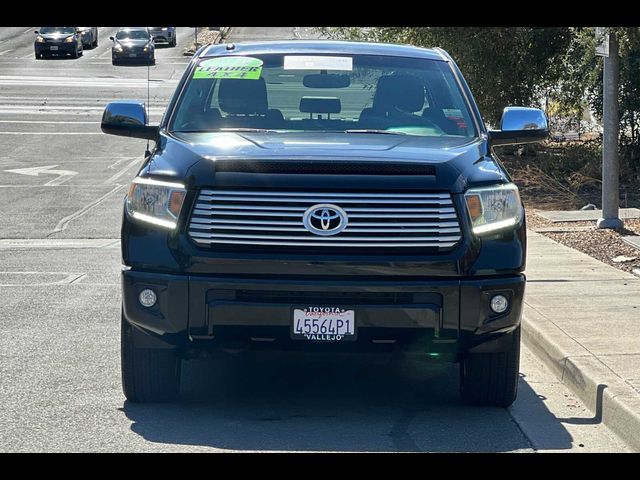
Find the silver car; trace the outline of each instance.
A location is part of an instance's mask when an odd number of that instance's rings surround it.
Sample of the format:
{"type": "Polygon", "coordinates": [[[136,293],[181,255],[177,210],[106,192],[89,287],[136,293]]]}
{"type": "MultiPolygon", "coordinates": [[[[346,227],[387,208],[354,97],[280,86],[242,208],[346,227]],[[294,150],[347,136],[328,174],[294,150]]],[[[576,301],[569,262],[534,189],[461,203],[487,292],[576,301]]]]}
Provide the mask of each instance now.
{"type": "Polygon", "coordinates": [[[98,27],[76,27],[80,32],[80,36],[82,40],[83,48],[94,48],[98,47],[98,27]]]}
{"type": "Polygon", "coordinates": [[[175,47],[177,44],[177,33],[175,27],[147,27],[150,33],[154,37],[154,41],[156,44],[163,43],[167,43],[169,47],[175,47]]]}

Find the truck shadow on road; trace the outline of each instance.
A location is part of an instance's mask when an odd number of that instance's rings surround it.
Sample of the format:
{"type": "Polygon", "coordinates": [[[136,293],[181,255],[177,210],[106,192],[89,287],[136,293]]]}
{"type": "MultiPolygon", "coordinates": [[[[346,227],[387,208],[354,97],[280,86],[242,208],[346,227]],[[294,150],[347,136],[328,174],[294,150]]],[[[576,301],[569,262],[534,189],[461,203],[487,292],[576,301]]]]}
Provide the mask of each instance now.
{"type": "Polygon", "coordinates": [[[462,404],[458,396],[458,366],[406,361],[380,365],[369,360],[346,358],[328,360],[305,356],[275,358],[195,360],[184,363],[181,402],[173,404],[134,404],[126,401],[122,410],[132,422],[131,429],[147,441],[184,446],[212,447],[225,450],[306,451],[509,451],[524,449],[569,449],[572,438],[523,378],[519,387],[519,401],[526,402],[529,413],[546,428],[543,444],[532,445],[506,409],[470,407],[462,404]]]}

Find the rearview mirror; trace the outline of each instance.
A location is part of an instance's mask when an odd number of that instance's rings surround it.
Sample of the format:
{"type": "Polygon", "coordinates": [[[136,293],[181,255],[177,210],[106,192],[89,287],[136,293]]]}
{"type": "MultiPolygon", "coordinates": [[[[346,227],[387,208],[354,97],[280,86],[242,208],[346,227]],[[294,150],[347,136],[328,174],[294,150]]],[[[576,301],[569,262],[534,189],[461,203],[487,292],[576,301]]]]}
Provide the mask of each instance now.
{"type": "Polygon", "coordinates": [[[547,138],[549,134],[547,118],[542,110],[536,108],[520,107],[506,107],[503,112],[501,120],[500,130],[492,130],[488,132],[490,145],[493,146],[514,144],[533,143],[541,141],[547,138]]]}
{"type": "Polygon", "coordinates": [[[156,141],[159,133],[159,126],[147,126],[148,120],[144,102],[137,100],[127,100],[123,101],[108,103],[104,111],[101,124],[101,128],[104,133],[115,135],[147,139],[156,141]]]}
{"type": "Polygon", "coordinates": [[[345,88],[350,86],[350,76],[345,74],[308,74],[303,77],[303,86],[310,88],[345,88]]]}

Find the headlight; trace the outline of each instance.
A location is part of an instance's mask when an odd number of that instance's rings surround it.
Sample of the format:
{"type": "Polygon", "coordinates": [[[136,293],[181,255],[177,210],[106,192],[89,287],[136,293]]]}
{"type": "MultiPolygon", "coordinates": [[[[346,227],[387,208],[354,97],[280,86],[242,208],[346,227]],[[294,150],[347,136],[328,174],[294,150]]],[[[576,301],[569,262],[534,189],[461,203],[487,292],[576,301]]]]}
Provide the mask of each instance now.
{"type": "Polygon", "coordinates": [[[168,29],[168,27],[162,27],[162,31],[167,31],[168,29]]]}
{"type": "Polygon", "coordinates": [[[145,46],[143,49],[144,52],[148,52],[149,48],[148,46],[145,46]]]}
{"type": "Polygon", "coordinates": [[[65,38],[64,42],[66,43],[70,43],[74,41],[74,37],[72,36],[65,38]]]}
{"type": "Polygon", "coordinates": [[[123,47],[119,44],[116,44],[114,48],[116,52],[121,52],[123,51],[123,47]]]}
{"type": "Polygon", "coordinates": [[[520,223],[523,216],[523,210],[517,186],[513,184],[506,184],[483,188],[469,189],[465,194],[465,198],[469,214],[472,222],[473,232],[478,235],[489,233],[515,226],[520,223]]]}
{"type": "Polygon", "coordinates": [[[44,43],[45,41],[44,37],[40,36],[37,36],[36,38],[36,42],[39,43],[44,43]]]}
{"type": "Polygon", "coordinates": [[[136,178],[130,187],[126,202],[126,208],[129,215],[137,220],[170,229],[175,229],[186,193],[186,190],[182,184],[162,181],[145,178],[136,178]]]}

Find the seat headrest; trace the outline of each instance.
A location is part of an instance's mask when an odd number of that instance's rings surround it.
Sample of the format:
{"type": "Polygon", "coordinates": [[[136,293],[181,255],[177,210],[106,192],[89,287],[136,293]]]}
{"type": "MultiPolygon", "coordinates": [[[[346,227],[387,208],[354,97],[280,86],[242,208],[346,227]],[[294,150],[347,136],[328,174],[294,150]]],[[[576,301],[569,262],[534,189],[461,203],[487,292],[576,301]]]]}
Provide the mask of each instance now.
{"type": "Polygon", "coordinates": [[[253,115],[257,114],[261,115],[265,115],[268,109],[267,92],[265,80],[262,78],[254,80],[246,79],[221,79],[218,94],[218,102],[221,110],[229,114],[253,115]]]}
{"type": "Polygon", "coordinates": [[[420,110],[424,107],[425,93],[423,82],[417,77],[413,75],[401,74],[395,74],[393,75],[383,76],[378,79],[376,91],[373,103],[373,108],[379,110],[390,111],[394,107],[403,111],[412,113],[420,110]]]}

